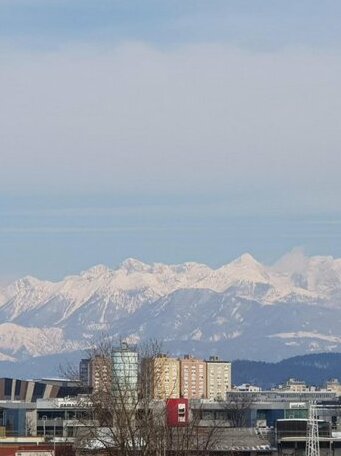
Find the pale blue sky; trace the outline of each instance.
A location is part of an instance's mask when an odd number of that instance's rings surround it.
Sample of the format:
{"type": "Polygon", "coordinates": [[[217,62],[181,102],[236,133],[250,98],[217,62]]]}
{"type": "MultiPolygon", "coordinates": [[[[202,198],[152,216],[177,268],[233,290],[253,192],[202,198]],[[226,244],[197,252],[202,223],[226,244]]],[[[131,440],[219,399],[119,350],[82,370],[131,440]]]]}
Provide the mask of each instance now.
{"type": "Polygon", "coordinates": [[[340,1],[246,1],[42,0],[0,0],[0,282],[26,274],[57,278],[101,262],[113,266],[129,255],[147,261],[180,262],[194,260],[217,266],[247,251],[269,263],[295,246],[302,246],[308,254],[330,254],[341,257],[340,227],[341,219],[340,201],[341,85],[340,29],[341,5],[340,1]]]}
{"type": "Polygon", "coordinates": [[[339,46],[340,31],[339,24],[341,5],[337,0],[326,0],[322,2],[317,0],[278,1],[256,0],[172,0],[168,1],[156,0],[1,0],[0,32],[3,39],[21,43],[21,45],[42,47],[47,46],[59,46],[71,41],[109,42],[108,43],[136,40],[151,43],[158,46],[180,44],[187,42],[212,42],[222,41],[254,48],[274,48],[285,45],[307,45],[332,47],[339,46]]]}

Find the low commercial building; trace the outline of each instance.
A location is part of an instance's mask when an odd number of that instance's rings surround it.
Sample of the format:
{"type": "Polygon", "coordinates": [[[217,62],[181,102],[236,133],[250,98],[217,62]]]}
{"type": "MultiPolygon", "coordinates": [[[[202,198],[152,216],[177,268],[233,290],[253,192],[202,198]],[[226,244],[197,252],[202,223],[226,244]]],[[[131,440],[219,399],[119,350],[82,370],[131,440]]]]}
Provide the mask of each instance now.
{"type": "Polygon", "coordinates": [[[71,396],[76,396],[74,395],[85,393],[86,391],[79,382],[61,379],[24,380],[12,378],[0,378],[0,400],[11,401],[17,401],[34,402],[38,399],[45,398],[43,399],[71,396]]]}
{"type": "MultiPolygon", "coordinates": [[[[307,419],[282,419],[277,421],[275,431],[278,456],[300,456],[305,455],[307,438],[307,419]]],[[[318,440],[320,455],[323,456],[341,456],[341,434],[333,432],[330,423],[320,420],[318,422],[319,436],[318,440]]]]}
{"type": "Polygon", "coordinates": [[[261,392],[262,390],[262,388],[256,385],[253,385],[245,383],[234,387],[234,390],[244,392],[261,392]]]}
{"type": "Polygon", "coordinates": [[[227,397],[225,401],[214,402],[207,400],[199,400],[191,402],[192,411],[204,426],[211,426],[213,422],[219,426],[234,427],[274,428],[278,419],[307,419],[310,401],[318,402],[318,417],[324,421],[329,423],[333,431],[337,432],[341,432],[341,402],[334,393],[329,392],[281,393],[270,391],[265,391],[256,393],[231,391],[227,393],[227,397]]]}
{"type": "Polygon", "coordinates": [[[36,435],[39,436],[51,438],[64,438],[71,443],[76,434],[76,430],[85,425],[91,423],[88,406],[89,404],[88,396],[78,396],[80,397],[68,398],[64,398],[44,400],[45,399],[38,400],[36,406],[36,435]]]}
{"type": "Polygon", "coordinates": [[[281,389],[284,391],[299,392],[297,393],[310,391],[310,387],[306,385],[307,384],[303,381],[292,378],[290,378],[282,387],[281,389]]]}
{"type": "Polygon", "coordinates": [[[0,401],[0,424],[2,437],[32,436],[36,435],[36,403],[20,401],[0,401]]]}
{"type": "Polygon", "coordinates": [[[330,379],[326,384],[326,390],[337,394],[337,396],[341,396],[341,384],[338,379],[330,379]]]}

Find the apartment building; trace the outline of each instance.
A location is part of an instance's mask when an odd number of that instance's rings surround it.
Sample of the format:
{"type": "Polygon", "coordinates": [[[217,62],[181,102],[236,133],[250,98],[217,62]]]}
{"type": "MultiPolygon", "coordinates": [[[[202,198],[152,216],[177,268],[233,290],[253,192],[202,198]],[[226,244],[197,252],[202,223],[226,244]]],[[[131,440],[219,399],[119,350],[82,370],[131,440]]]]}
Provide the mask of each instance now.
{"type": "Polygon", "coordinates": [[[218,356],[211,356],[208,361],[206,361],[207,390],[207,398],[210,400],[226,400],[226,392],[231,391],[232,387],[231,380],[231,363],[229,362],[220,360],[218,356]]]}
{"type": "Polygon", "coordinates": [[[205,361],[195,358],[189,355],[185,355],[183,359],[180,359],[180,396],[185,398],[192,399],[200,399],[206,397],[206,365],[205,361]]]}
{"type": "Polygon", "coordinates": [[[111,361],[106,357],[101,355],[97,355],[90,359],[89,366],[89,372],[88,374],[90,385],[89,385],[92,389],[93,393],[103,392],[107,390],[110,391],[111,386],[112,382],[111,369],[111,361]]]}
{"type": "Polygon", "coordinates": [[[155,399],[166,400],[172,398],[180,398],[180,363],[178,359],[170,357],[166,355],[161,355],[154,358],[143,360],[143,370],[152,398],[155,399]]]}

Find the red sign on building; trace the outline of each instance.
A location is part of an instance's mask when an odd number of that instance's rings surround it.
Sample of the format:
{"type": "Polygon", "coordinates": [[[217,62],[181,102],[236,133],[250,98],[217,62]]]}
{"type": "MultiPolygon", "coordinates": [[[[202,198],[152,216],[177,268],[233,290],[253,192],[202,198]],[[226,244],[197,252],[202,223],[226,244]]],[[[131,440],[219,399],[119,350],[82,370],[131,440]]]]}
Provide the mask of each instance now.
{"type": "Polygon", "coordinates": [[[167,425],[170,427],[179,427],[188,425],[189,417],[189,404],[188,399],[184,398],[177,399],[167,399],[167,425]]]}

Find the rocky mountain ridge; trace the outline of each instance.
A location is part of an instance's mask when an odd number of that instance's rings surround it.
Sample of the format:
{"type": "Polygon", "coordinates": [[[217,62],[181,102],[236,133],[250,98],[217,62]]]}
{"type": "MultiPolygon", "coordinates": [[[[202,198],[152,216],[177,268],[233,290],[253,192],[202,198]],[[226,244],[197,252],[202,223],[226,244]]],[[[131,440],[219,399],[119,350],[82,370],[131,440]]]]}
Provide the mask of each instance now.
{"type": "Polygon", "coordinates": [[[240,357],[275,360],[308,352],[341,350],[341,260],[330,257],[309,257],[295,252],[287,255],[272,267],[261,264],[248,253],[217,269],[199,263],[189,262],[177,265],[147,264],[135,259],[127,259],[114,270],[100,264],[77,275],[69,276],[58,282],[43,281],[29,276],[16,281],[0,290],[0,359],[12,361],[38,356],[82,349],[103,332],[137,341],[147,337],[158,337],[177,350],[200,352],[211,351],[232,358],[240,357]]]}

